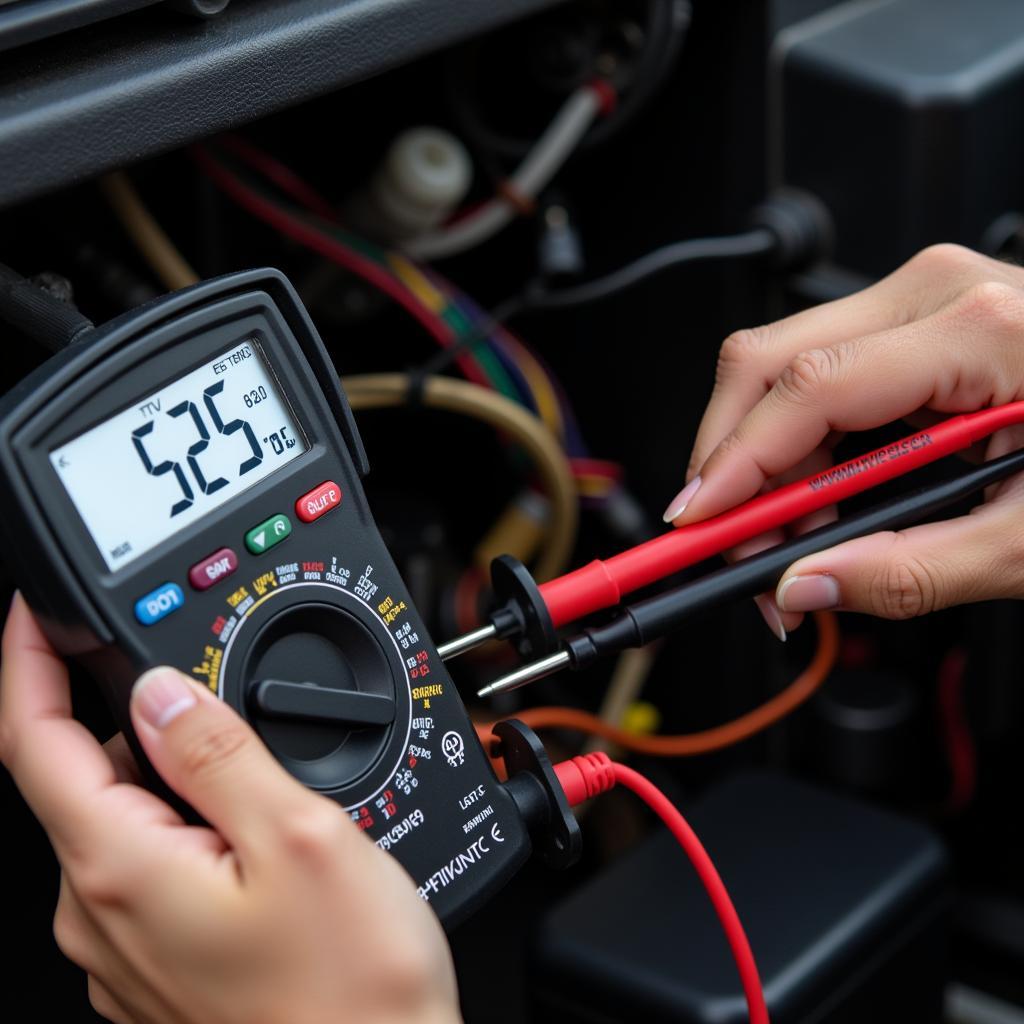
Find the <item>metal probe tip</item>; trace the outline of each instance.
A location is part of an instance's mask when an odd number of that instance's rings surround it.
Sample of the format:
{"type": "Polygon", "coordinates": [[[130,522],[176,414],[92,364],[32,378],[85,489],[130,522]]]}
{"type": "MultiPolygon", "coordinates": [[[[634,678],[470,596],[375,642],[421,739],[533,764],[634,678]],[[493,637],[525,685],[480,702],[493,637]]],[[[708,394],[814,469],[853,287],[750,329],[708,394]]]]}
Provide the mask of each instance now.
{"type": "Polygon", "coordinates": [[[497,629],[495,625],[488,624],[439,646],[438,651],[441,660],[445,662],[471,650],[496,637],[497,629]]]}
{"type": "Polygon", "coordinates": [[[571,661],[569,653],[565,651],[560,651],[528,664],[496,680],[478,691],[477,696],[483,698],[515,689],[550,675],[569,665],[571,661]]]}

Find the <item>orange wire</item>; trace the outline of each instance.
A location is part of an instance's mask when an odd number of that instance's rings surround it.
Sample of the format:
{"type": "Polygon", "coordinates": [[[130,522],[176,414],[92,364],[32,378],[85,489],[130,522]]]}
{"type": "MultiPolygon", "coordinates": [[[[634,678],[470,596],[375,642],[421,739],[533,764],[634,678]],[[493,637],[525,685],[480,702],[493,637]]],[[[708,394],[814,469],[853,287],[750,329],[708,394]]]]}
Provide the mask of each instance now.
{"type": "MultiPolygon", "coordinates": [[[[818,641],[812,660],[787,688],[758,707],[729,722],[697,733],[676,735],[645,735],[628,732],[588,712],[568,707],[544,706],[527,709],[514,716],[533,729],[568,729],[602,737],[625,749],[644,755],[670,757],[693,756],[716,751],[743,741],[781,720],[812,696],[828,677],[837,660],[839,644],[839,632],[835,614],[830,612],[814,612],[818,641]]],[[[495,721],[477,726],[478,735],[485,749],[490,749],[491,731],[495,721]]]]}

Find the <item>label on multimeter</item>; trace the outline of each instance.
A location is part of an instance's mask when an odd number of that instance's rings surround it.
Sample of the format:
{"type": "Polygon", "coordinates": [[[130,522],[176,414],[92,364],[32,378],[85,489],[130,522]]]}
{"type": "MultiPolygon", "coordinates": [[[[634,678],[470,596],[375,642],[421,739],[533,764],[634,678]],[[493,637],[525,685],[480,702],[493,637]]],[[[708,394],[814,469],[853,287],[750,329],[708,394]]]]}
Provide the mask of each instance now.
{"type": "Polygon", "coordinates": [[[335,799],[377,846],[397,857],[446,924],[459,920],[503,883],[529,855],[530,843],[512,798],[494,776],[466,712],[373,522],[360,482],[366,458],[328,357],[290,285],[275,271],[231,275],[164,299],[95,332],[88,341],[56,356],[0,403],[0,480],[11,569],[56,647],[79,658],[104,686],[116,718],[132,739],[127,708],[131,685],[141,669],[171,663],[214,691],[248,720],[286,768],[306,785],[335,799]]]}

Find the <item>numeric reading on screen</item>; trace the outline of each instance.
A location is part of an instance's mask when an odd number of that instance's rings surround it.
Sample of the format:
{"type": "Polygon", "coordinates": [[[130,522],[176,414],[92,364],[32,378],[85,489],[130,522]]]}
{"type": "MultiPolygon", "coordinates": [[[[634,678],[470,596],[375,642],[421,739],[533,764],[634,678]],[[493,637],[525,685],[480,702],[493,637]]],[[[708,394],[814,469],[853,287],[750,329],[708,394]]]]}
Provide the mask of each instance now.
{"type": "Polygon", "coordinates": [[[118,569],[308,450],[306,443],[258,347],[246,341],[225,352],[50,453],[51,462],[110,569],[118,569]]]}

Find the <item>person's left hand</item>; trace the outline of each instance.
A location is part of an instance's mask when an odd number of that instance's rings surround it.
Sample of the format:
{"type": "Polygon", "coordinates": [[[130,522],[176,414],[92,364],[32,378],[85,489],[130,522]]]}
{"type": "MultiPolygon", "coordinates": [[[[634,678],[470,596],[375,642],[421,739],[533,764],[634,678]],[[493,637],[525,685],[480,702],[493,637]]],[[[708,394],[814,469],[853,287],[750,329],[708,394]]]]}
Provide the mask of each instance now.
{"type": "Polygon", "coordinates": [[[13,604],[5,629],[0,687],[0,757],[49,835],[64,872],[54,931],[63,952],[88,973],[91,1003],[115,1024],[331,1024],[354,1020],[398,1024],[439,1024],[460,1019],[452,963],[439,923],[396,860],[379,850],[335,803],[308,790],[287,774],[244,721],[209,691],[172,669],[153,669],[134,686],[132,721],[146,754],[165,781],[211,825],[188,825],[173,808],[135,781],[133,760],[121,736],[105,750],[72,715],[67,673],[19,596],[13,604]]]}

